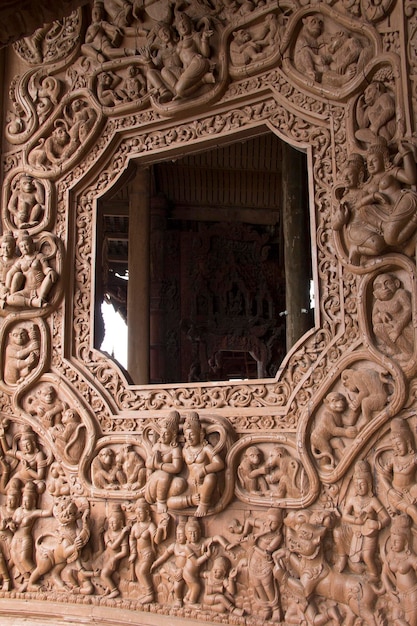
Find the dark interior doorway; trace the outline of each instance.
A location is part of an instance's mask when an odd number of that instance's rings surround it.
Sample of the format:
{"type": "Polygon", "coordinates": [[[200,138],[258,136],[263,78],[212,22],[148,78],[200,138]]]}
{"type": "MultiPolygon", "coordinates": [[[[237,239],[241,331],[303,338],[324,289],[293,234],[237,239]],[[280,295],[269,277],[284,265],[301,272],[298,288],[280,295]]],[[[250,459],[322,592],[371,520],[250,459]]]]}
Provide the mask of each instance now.
{"type": "MultiPolygon", "coordinates": [[[[127,324],[129,318],[128,338],[116,337],[116,344],[139,345],[134,340],[144,324],[149,326],[142,342],[149,364],[146,380],[127,363],[120,363],[128,370],[133,383],[169,383],[266,378],[274,376],[287,351],[288,282],[292,279],[284,239],[285,203],[283,177],[288,176],[283,163],[283,144],[274,134],[268,133],[253,138],[171,160],[162,161],[149,167],[149,218],[143,226],[148,232],[148,265],[132,276],[132,255],[141,254],[136,243],[142,223],[132,217],[131,185],[126,184],[98,202],[96,323],[95,346],[103,350],[103,337],[110,332],[103,321],[102,302],[107,302],[127,324]],[[145,299],[147,303],[147,315],[139,314],[145,299]]],[[[302,182],[300,191],[302,223],[295,234],[303,239],[302,269],[290,291],[303,292],[305,302],[304,331],[313,324],[309,301],[311,268],[306,156],[300,155],[298,176],[302,182]]],[[[118,358],[112,349],[106,348],[112,357],[118,358]]]]}

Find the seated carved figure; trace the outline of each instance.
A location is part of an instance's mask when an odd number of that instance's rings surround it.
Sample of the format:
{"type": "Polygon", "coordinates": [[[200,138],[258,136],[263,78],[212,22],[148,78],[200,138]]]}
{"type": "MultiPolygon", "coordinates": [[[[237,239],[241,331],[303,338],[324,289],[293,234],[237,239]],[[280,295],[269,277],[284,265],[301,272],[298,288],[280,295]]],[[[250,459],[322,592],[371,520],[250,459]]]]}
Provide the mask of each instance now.
{"type": "Polygon", "coordinates": [[[118,468],[116,462],[116,456],[114,450],[108,447],[104,447],[92,461],[91,468],[92,481],[94,486],[101,489],[120,489],[120,484],[117,476],[118,468]]]}
{"type": "Polygon", "coordinates": [[[179,428],[180,416],[177,411],[172,411],[167,418],[163,421],[160,437],[154,444],[152,448],[152,453],[147,457],[146,465],[148,473],[148,477],[145,490],[145,498],[151,504],[156,503],[159,512],[163,512],[167,510],[167,499],[179,488],[181,492],[185,487],[183,480],[178,478],[183,466],[183,462],[182,451],[177,439],[179,428]]]}
{"type": "Polygon", "coordinates": [[[249,446],[243,455],[237,471],[240,484],[248,493],[257,493],[261,494],[267,492],[269,488],[265,477],[267,470],[262,450],[257,446],[249,446]]]}
{"type": "Polygon", "coordinates": [[[5,298],[5,304],[22,307],[33,307],[40,308],[47,305],[50,292],[57,280],[58,276],[56,272],[49,264],[47,257],[41,252],[36,250],[34,239],[24,230],[19,239],[19,248],[21,253],[20,257],[16,259],[12,267],[7,274],[6,285],[8,292],[5,298]]]}
{"type": "Polygon", "coordinates": [[[406,143],[398,142],[398,156],[402,161],[402,167],[393,167],[390,162],[387,146],[380,139],[379,143],[369,146],[367,153],[367,166],[369,177],[364,186],[362,196],[359,201],[358,206],[363,220],[381,232],[387,247],[399,247],[407,253],[408,249],[407,244],[413,245],[410,249],[414,250],[413,239],[417,229],[417,193],[409,187],[417,183],[417,171],[416,164],[412,150],[406,143]]]}
{"type": "Polygon", "coordinates": [[[378,228],[368,222],[358,208],[359,203],[363,194],[363,185],[365,177],[365,162],[360,154],[351,154],[348,158],[342,173],[342,182],[334,189],[335,201],[332,217],[332,226],[335,231],[343,233],[344,241],[347,249],[349,262],[356,266],[360,264],[361,255],[374,256],[381,254],[386,248],[386,244],[382,234],[378,228]]]}
{"type": "Polygon", "coordinates": [[[387,373],[367,368],[358,369],[346,368],[341,375],[341,381],[346,390],[346,394],[349,406],[356,417],[352,420],[352,424],[359,429],[365,426],[371,421],[376,412],[380,411],[386,406],[389,396],[389,378],[387,373]]]}
{"type": "Polygon", "coordinates": [[[67,461],[73,464],[77,463],[80,459],[85,444],[86,434],[85,426],[81,421],[79,414],[75,410],[64,407],[62,414],[61,421],[54,425],[51,430],[51,435],[60,454],[62,454],[67,461]]]}
{"type": "Polygon", "coordinates": [[[60,400],[54,387],[48,383],[44,385],[40,386],[35,395],[27,397],[27,407],[30,414],[37,417],[41,423],[46,428],[52,428],[62,423],[62,416],[64,412],[68,407],[64,402],[60,400]]]}
{"type": "Polygon", "coordinates": [[[208,572],[203,573],[204,578],[206,579],[205,590],[203,605],[219,613],[229,612],[235,615],[241,616],[244,614],[244,610],[235,606],[236,582],[237,570],[231,567],[230,561],[227,557],[221,556],[215,559],[211,568],[208,572]]]}
{"type": "Polygon", "coordinates": [[[378,347],[386,354],[400,360],[408,360],[414,349],[414,331],[412,321],[411,294],[404,289],[401,282],[395,274],[379,274],[374,280],[373,287],[374,302],[372,312],[372,324],[378,347]]]}
{"type": "Polygon", "coordinates": [[[33,227],[39,223],[45,211],[45,189],[39,181],[28,175],[22,175],[18,181],[7,204],[7,208],[13,222],[17,228],[22,229],[33,227]]]}
{"type": "MultiPolygon", "coordinates": [[[[5,426],[2,424],[0,428],[0,436],[1,450],[0,455],[11,459],[12,463],[9,464],[10,472],[7,477],[15,482],[18,481],[21,487],[29,482],[36,487],[38,493],[43,493],[45,490],[45,481],[48,462],[45,454],[38,446],[36,434],[29,426],[24,426],[14,435],[12,447],[9,447],[6,437],[5,426]]],[[[6,477],[2,476],[2,483],[6,477]]]]}
{"type": "Polygon", "coordinates": [[[363,94],[359,99],[357,106],[357,119],[359,130],[355,133],[357,138],[361,140],[370,140],[371,143],[375,143],[380,136],[388,142],[392,140],[396,132],[396,119],[395,115],[396,111],[395,100],[393,96],[387,89],[383,82],[375,80],[368,85],[363,94]]]}
{"type": "Polygon", "coordinates": [[[224,468],[224,461],[211,444],[207,440],[197,412],[190,412],[185,420],[184,427],[185,443],[182,450],[183,458],[188,469],[188,489],[186,493],[179,495],[174,495],[169,498],[168,505],[173,508],[185,508],[191,506],[197,506],[195,514],[198,517],[207,515],[209,509],[213,504],[213,498],[218,482],[218,475],[224,468]]]}

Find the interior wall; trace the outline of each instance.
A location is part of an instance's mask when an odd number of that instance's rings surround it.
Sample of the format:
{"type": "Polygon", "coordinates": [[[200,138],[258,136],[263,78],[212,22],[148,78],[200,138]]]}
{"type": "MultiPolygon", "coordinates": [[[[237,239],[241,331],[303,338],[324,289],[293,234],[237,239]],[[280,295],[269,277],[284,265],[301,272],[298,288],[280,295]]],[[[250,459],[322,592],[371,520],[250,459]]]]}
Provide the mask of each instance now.
{"type": "MultiPolygon", "coordinates": [[[[8,46],[5,52],[3,152],[0,363],[0,549],[0,615],[13,623],[68,620],[99,624],[224,623],[415,625],[416,621],[415,488],[416,457],[415,378],[417,368],[415,251],[417,223],[415,112],[415,6],[411,3],[261,1],[165,3],[104,0],[69,14],[8,46]],[[287,354],[275,377],[248,381],[198,382],[132,386],[118,365],[94,347],[98,205],[114,189],[128,185],[134,167],[143,181],[153,163],[267,132],[307,154],[313,269],[316,297],[315,324],[287,354]]],[[[142,253],[148,239],[151,187],[144,183],[126,192],[138,212],[137,241],[142,253]]],[[[286,208],[298,208],[289,162],[283,157],[286,208]]],[[[287,242],[296,254],[297,232],[290,209],[286,212],[287,242]]],[[[145,253],[136,271],[145,277],[150,270],[145,253]]],[[[137,317],[145,325],[139,304],[150,295],[139,291],[137,317]]]]}

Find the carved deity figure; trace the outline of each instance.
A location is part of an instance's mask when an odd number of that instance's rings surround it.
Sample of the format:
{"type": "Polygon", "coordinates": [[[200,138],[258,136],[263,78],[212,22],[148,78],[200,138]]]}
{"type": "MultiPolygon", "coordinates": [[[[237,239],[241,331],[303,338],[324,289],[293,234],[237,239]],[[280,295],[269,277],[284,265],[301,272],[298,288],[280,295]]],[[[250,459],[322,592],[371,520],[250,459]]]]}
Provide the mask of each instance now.
{"type": "Polygon", "coordinates": [[[416,482],[417,470],[417,455],[415,441],[413,434],[407,421],[399,417],[391,420],[391,440],[392,452],[387,459],[382,460],[381,468],[384,474],[387,487],[387,499],[394,512],[400,512],[409,515],[415,524],[417,524],[417,486],[416,482]]]}
{"type": "Polygon", "coordinates": [[[2,590],[9,591],[12,587],[12,573],[13,563],[11,557],[11,541],[17,528],[13,520],[16,509],[20,506],[21,498],[21,491],[19,481],[11,481],[8,485],[6,498],[6,502],[0,507],[0,576],[2,580],[2,590]]]}
{"type": "Polygon", "coordinates": [[[103,2],[96,1],[92,8],[92,20],[91,24],[88,28],[85,37],[85,43],[82,44],[81,49],[82,53],[98,63],[103,63],[109,59],[116,58],[121,55],[121,51],[118,47],[122,41],[123,35],[121,29],[117,26],[108,22],[105,18],[106,17],[103,2]]]}
{"type": "Polygon", "coordinates": [[[243,455],[237,471],[239,481],[243,489],[250,493],[257,494],[262,494],[267,492],[269,487],[265,476],[267,472],[263,451],[257,446],[249,446],[243,455]]]}
{"type": "Polygon", "coordinates": [[[7,274],[6,286],[9,292],[5,299],[5,303],[13,306],[42,308],[47,305],[50,292],[58,278],[57,272],[50,266],[46,255],[41,252],[36,250],[35,242],[27,231],[23,231],[19,239],[18,244],[21,256],[15,260],[14,264],[7,274]]]}
{"type": "Polygon", "coordinates": [[[396,111],[395,100],[393,96],[387,89],[383,82],[375,80],[368,85],[358,101],[356,115],[359,129],[356,133],[356,137],[360,139],[367,140],[367,143],[375,143],[380,136],[388,142],[392,140],[396,133],[396,111]]]}
{"type": "Polygon", "coordinates": [[[120,505],[116,504],[112,506],[108,519],[108,526],[104,533],[103,541],[104,543],[104,550],[102,556],[102,566],[100,574],[100,579],[105,589],[104,594],[109,598],[117,597],[120,593],[116,579],[117,571],[122,560],[129,555],[129,534],[130,528],[125,523],[124,513],[120,505]]]}
{"type": "Polygon", "coordinates": [[[355,438],[358,432],[356,427],[352,425],[352,413],[349,409],[346,398],[342,393],[334,392],[330,392],[323,400],[326,409],[316,418],[315,424],[310,437],[313,455],[318,460],[320,464],[324,463],[327,466],[334,467],[336,461],[339,460],[346,445],[345,438],[355,438]]]}
{"type": "Polygon", "coordinates": [[[382,234],[378,228],[368,223],[358,206],[363,193],[363,185],[366,173],[364,160],[360,154],[350,154],[342,174],[342,183],[335,189],[336,201],[332,216],[332,226],[335,231],[342,231],[345,225],[344,237],[348,253],[349,262],[359,266],[361,255],[374,256],[381,254],[386,247],[385,241],[382,234]],[[337,195],[340,190],[342,195],[337,195]]]}
{"type": "Polygon", "coordinates": [[[414,332],[412,320],[411,294],[404,289],[400,280],[395,274],[384,273],[379,275],[374,279],[373,286],[374,303],[372,310],[372,324],[378,347],[386,354],[400,360],[408,360],[414,350],[414,332]]]}
{"type": "Polygon", "coordinates": [[[26,174],[22,174],[18,180],[7,205],[7,208],[14,226],[19,229],[28,229],[40,223],[45,211],[45,190],[41,182],[26,174]]]}
{"type": "Polygon", "coordinates": [[[393,606],[393,623],[398,624],[412,626],[417,623],[417,555],[413,548],[413,544],[411,528],[411,520],[408,515],[402,514],[394,517],[390,530],[389,546],[384,560],[381,578],[386,591],[390,595],[393,606]]]}
{"type": "Polygon", "coordinates": [[[89,513],[89,506],[84,506],[84,510],[81,510],[70,496],[60,496],[54,505],[52,512],[58,524],[56,531],[52,534],[48,533],[40,535],[36,543],[37,547],[36,556],[36,567],[32,570],[28,583],[28,590],[36,591],[39,586],[39,580],[46,575],[50,574],[52,582],[57,589],[62,590],[68,588],[61,575],[67,566],[69,570],[69,586],[76,593],[87,594],[92,593],[93,589],[91,581],[92,572],[85,569],[81,559],[81,552],[90,539],[89,513]]]}
{"type": "Polygon", "coordinates": [[[190,95],[198,89],[201,85],[215,83],[215,78],[213,72],[214,68],[214,64],[210,59],[211,53],[209,40],[213,33],[206,25],[201,32],[196,31],[192,19],[183,11],[177,12],[175,21],[179,39],[176,45],[176,53],[181,63],[180,76],[178,77],[172,72],[167,71],[164,76],[170,88],[174,94],[174,100],[184,98],[190,95]]]}
{"type": "Polygon", "coordinates": [[[57,392],[52,384],[44,384],[38,388],[35,395],[28,397],[27,402],[28,411],[31,415],[36,416],[44,427],[48,429],[55,427],[61,424],[64,411],[68,408],[65,402],[61,401],[58,396],[57,392]]]}
{"type": "Polygon", "coordinates": [[[218,475],[224,468],[224,461],[211,444],[206,440],[204,431],[198,413],[193,411],[188,414],[183,427],[185,438],[185,443],[182,450],[183,458],[188,469],[188,494],[171,497],[169,503],[173,508],[184,508],[191,505],[198,506],[195,513],[197,517],[205,516],[213,502],[213,498],[218,482],[218,475]]]}
{"type": "MultiPolygon", "coordinates": [[[[381,502],[373,493],[371,469],[367,461],[358,461],[354,469],[353,482],[354,490],[347,498],[342,515],[342,522],[346,525],[343,529],[349,539],[349,550],[345,560],[339,550],[338,570],[343,571],[348,556],[350,569],[357,573],[365,572],[369,579],[375,582],[379,577],[379,569],[377,561],[378,553],[378,538],[380,530],[389,525],[390,521],[390,516],[381,502]]],[[[341,537],[342,527],[338,533],[336,528],[334,533],[336,544],[341,537]]]]}
{"type": "Polygon", "coordinates": [[[155,547],[166,539],[169,517],[164,514],[157,526],[152,519],[150,507],[144,499],[139,499],[136,508],[136,521],[132,526],[129,538],[129,547],[130,551],[129,562],[131,567],[132,581],[136,580],[139,586],[140,592],[139,601],[143,604],[148,604],[153,602],[155,593],[151,572],[151,568],[156,556],[155,547]]]}
{"type": "Polygon", "coordinates": [[[155,571],[166,562],[165,572],[172,591],[173,599],[173,606],[178,607],[182,607],[186,588],[186,584],[183,575],[183,571],[188,557],[189,551],[186,545],[185,519],[178,522],[176,529],[176,538],[154,562],[151,567],[151,572],[155,571]]]}
{"type": "Polygon", "coordinates": [[[12,447],[9,447],[6,437],[6,428],[3,422],[0,427],[1,455],[12,459],[12,463],[8,464],[10,471],[5,482],[5,476],[2,476],[2,484],[5,485],[10,477],[10,473],[13,481],[18,481],[22,488],[28,481],[36,488],[38,493],[43,493],[45,490],[45,481],[48,461],[44,453],[38,446],[36,435],[32,429],[28,426],[24,426],[14,435],[12,447]]]}
{"type": "Polygon", "coordinates": [[[183,466],[182,450],[178,442],[178,435],[180,419],[180,414],[176,411],[172,411],[163,422],[159,439],[155,442],[152,448],[152,452],[148,457],[146,461],[148,476],[145,492],[145,498],[151,504],[156,503],[159,512],[165,512],[167,509],[167,501],[171,492],[171,487],[175,487],[176,481],[173,483],[174,478],[179,475],[183,466]]]}
{"type": "Polygon", "coordinates": [[[203,606],[208,608],[217,613],[230,613],[239,616],[243,616],[244,610],[235,605],[237,569],[231,567],[230,560],[224,556],[220,556],[215,558],[209,571],[203,573],[203,577],[206,579],[203,606]]]}
{"type": "Polygon", "coordinates": [[[356,370],[352,368],[346,368],[341,375],[341,381],[347,392],[347,397],[348,403],[351,409],[355,414],[356,418],[353,425],[360,429],[371,421],[375,413],[382,410],[385,407],[389,397],[388,388],[389,379],[386,373],[375,370],[365,369],[356,370]]]}
{"type": "Polygon", "coordinates": [[[183,577],[187,590],[184,598],[184,602],[189,605],[198,606],[202,585],[202,581],[201,572],[203,564],[208,561],[212,553],[212,545],[215,539],[202,537],[202,533],[199,521],[197,519],[189,518],[186,523],[185,528],[186,542],[185,546],[186,560],[183,569],[183,577]]]}
{"type": "Polygon", "coordinates": [[[2,236],[0,255],[0,305],[4,303],[8,293],[9,293],[9,289],[6,285],[7,281],[7,274],[14,264],[16,260],[16,240],[11,232],[7,232],[2,236]]]}
{"type": "Polygon", "coordinates": [[[33,325],[29,330],[23,326],[16,326],[9,332],[9,339],[5,351],[5,356],[4,379],[7,384],[15,385],[23,381],[33,370],[38,365],[40,356],[40,343],[36,327],[33,325]]]}
{"type": "Polygon", "coordinates": [[[370,146],[367,151],[367,168],[369,176],[363,188],[363,192],[358,204],[363,220],[378,230],[382,234],[387,247],[402,247],[407,254],[407,243],[412,244],[411,240],[416,233],[417,225],[417,193],[408,186],[417,184],[417,171],[416,164],[412,150],[406,143],[398,142],[398,159],[402,159],[402,167],[391,164],[387,147],[382,141],[370,146]]]}
{"type": "Polygon", "coordinates": [[[11,540],[10,548],[12,561],[21,578],[21,591],[27,590],[29,579],[35,569],[34,554],[34,540],[33,531],[36,521],[41,518],[47,518],[51,516],[51,511],[43,509],[36,508],[37,500],[37,490],[33,482],[27,481],[23,489],[21,506],[17,508],[13,516],[13,522],[16,529],[11,540]]]}
{"type": "Polygon", "coordinates": [[[274,575],[274,564],[273,555],[280,548],[283,536],[282,529],[283,513],[281,509],[271,508],[264,517],[249,516],[241,528],[237,527],[235,531],[242,535],[239,544],[231,542],[230,547],[246,542],[250,546],[246,563],[249,583],[249,587],[253,592],[253,600],[258,611],[265,619],[273,619],[279,621],[281,614],[281,604],[279,588],[274,575]]]}
{"type": "Polygon", "coordinates": [[[182,64],[176,49],[176,42],[172,26],[166,23],[162,22],[157,25],[155,36],[156,34],[156,38],[152,45],[145,47],[140,50],[140,60],[143,65],[146,78],[148,92],[156,96],[159,102],[163,103],[172,99],[174,94],[173,90],[169,87],[181,76],[182,64]]]}

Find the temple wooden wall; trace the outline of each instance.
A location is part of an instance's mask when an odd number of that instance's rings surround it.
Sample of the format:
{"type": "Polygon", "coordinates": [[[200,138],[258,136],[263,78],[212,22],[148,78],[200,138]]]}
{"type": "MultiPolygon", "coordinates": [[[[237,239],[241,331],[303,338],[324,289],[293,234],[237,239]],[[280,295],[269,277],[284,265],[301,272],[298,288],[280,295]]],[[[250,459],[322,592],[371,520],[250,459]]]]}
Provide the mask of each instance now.
{"type": "MultiPolygon", "coordinates": [[[[187,0],[103,0],[54,16],[16,9],[14,27],[0,29],[1,43],[13,42],[4,50],[0,294],[0,623],[10,624],[23,617],[37,623],[146,624],[195,623],[417,626],[417,429],[416,254],[417,222],[416,54],[417,6],[414,0],[187,0]],[[135,351],[141,376],[147,367],[149,311],[152,254],[161,242],[153,237],[149,214],[153,185],[147,178],[152,165],[268,133],[283,141],[283,203],[295,210],[300,202],[288,162],[288,145],[307,154],[312,270],[315,292],[315,324],[288,352],[273,378],[256,379],[134,385],[121,367],[96,347],[99,319],[95,309],[99,284],[98,208],[117,190],[123,189],[135,227],[128,245],[138,247],[128,282],[133,287],[135,351]]],[[[253,331],[245,349],[262,363],[262,340],[253,331]]],[[[161,280],[159,297],[175,297],[175,276],[169,289],[161,280]]],[[[228,330],[242,350],[247,334],[228,330]]],[[[228,295],[240,296],[237,278],[228,295]]],[[[228,297],[226,282],[218,290],[228,297]]]]}

